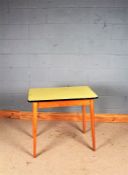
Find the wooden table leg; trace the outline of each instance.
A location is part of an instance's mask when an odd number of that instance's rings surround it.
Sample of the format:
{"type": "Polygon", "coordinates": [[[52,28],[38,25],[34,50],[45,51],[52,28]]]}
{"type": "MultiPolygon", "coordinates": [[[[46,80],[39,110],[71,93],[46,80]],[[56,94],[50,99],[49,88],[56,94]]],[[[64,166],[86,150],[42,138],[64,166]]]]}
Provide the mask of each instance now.
{"type": "Polygon", "coordinates": [[[94,108],[94,100],[90,100],[90,119],[91,125],[92,139],[92,143],[93,149],[95,152],[96,148],[95,137],[95,121],[94,108]]]}
{"type": "Polygon", "coordinates": [[[36,155],[36,139],[37,125],[37,102],[33,102],[32,106],[33,104],[32,108],[33,106],[33,117],[32,121],[33,131],[33,156],[35,159],[36,155]]]}
{"type": "Polygon", "coordinates": [[[86,131],[86,106],[83,105],[82,108],[82,119],[83,129],[83,133],[87,132],[86,131]]]}

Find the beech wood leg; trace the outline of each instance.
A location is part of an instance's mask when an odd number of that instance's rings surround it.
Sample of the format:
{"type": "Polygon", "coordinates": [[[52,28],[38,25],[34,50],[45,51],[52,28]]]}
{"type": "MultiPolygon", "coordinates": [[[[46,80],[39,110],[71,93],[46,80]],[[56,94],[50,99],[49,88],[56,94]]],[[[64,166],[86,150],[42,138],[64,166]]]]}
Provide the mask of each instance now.
{"type": "Polygon", "coordinates": [[[93,150],[95,151],[96,150],[96,146],[95,135],[95,121],[94,108],[94,100],[90,100],[90,114],[91,128],[92,138],[92,142],[93,150]]]}
{"type": "Polygon", "coordinates": [[[33,102],[32,106],[33,104],[32,108],[33,106],[33,116],[32,120],[33,132],[33,156],[35,159],[36,155],[36,140],[37,126],[37,102],[33,102]]]}
{"type": "Polygon", "coordinates": [[[87,132],[86,131],[86,106],[84,104],[82,107],[82,119],[83,129],[83,133],[87,132]]]}

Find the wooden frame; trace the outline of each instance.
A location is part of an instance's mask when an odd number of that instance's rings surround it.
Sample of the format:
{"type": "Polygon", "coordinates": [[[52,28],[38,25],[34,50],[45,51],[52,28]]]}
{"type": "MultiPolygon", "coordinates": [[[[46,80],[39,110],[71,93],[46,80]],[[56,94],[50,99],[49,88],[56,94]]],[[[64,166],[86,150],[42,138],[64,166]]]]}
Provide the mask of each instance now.
{"type": "Polygon", "coordinates": [[[90,108],[90,116],[91,126],[92,142],[92,147],[95,152],[96,147],[95,138],[95,123],[94,106],[94,101],[93,99],[89,99],[89,100],[84,99],[82,100],[67,100],[51,101],[45,101],[39,102],[41,101],[37,102],[39,101],[35,102],[32,102],[33,116],[32,122],[33,130],[33,156],[35,159],[36,155],[36,151],[37,143],[36,139],[37,129],[38,109],[43,108],[59,107],[70,106],[82,106],[82,121],[83,129],[83,133],[85,133],[86,129],[86,106],[89,106],[90,108]]]}

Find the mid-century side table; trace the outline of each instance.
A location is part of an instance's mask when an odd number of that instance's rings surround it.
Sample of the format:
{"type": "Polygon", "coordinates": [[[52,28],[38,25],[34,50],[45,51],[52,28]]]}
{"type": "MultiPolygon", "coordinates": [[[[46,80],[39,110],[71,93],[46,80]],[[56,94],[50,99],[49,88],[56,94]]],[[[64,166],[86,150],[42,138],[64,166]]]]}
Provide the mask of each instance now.
{"type": "Polygon", "coordinates": [[[92,89],[88,86],[74,86],[72,87],[67,87],[47,88],[30,88],[29,90],[28,97],[28,101],[32,103],[33,115],[32,123],[33,129],[33,157],[36,157],[36,143],[37,125],[38,113],[38,109],[43,108],[63,107],[70,106],[82,106],[82,115],[83,131],[85,134],[86,126],[86,106],[89,106],[90,108],[90,120],[91,124],[92,142],[92,146],[94,151],[96,149],[95,136],[95,124],[94,105],[94,99],[96,99],[98,97],[92,89]]]}

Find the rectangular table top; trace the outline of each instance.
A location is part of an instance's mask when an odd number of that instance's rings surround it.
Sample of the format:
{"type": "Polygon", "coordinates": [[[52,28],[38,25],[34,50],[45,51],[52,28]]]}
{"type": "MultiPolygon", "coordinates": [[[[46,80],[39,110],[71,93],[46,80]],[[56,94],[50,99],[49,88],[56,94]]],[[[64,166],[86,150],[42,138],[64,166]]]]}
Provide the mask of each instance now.
{"type": "Polygon", "coordinates": [[[65,100],[82,99],[93,99],[98,97],[89,86],[74,86],[72,87],[65,87],[49,88],[30,88],[28,94],[28,100],[29,102],[38,101],[42,101],[59,100],[65,100]]]}

